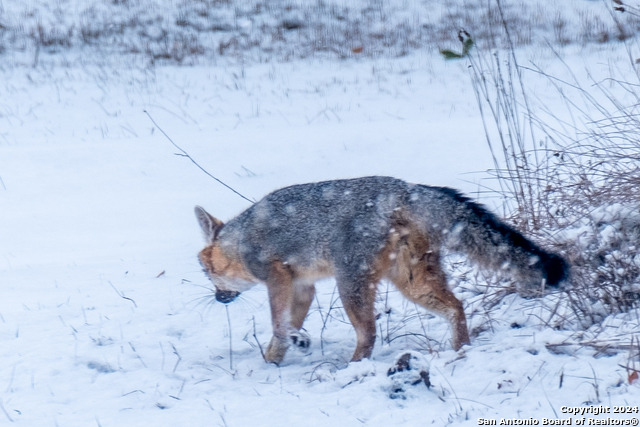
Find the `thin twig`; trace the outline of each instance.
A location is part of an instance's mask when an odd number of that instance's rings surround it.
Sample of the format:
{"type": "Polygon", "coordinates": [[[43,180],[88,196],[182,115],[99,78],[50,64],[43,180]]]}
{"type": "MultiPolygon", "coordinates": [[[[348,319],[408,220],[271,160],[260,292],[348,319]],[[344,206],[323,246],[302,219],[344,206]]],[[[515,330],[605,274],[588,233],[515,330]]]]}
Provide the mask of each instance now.
{"type": "Polygon", "coordinates": [[[232,336],[232,331],[230,318],[228,305],[225,305],[226,315],[228,323],[229,333],[229,367],[232,372],[233,370],[233,357],[232,336]]]}
{"type": "Polygon", "coordinates": [[[172,343],[170,343],[171,346],[173,350],[174,355],[178,358],[177,359],[172,372],[175,373],[177,369],[178,366],[182,360],[182,358],[179,353],[174,344],[172,343]]]}
{"type": "Polygon", "coordinates": [[[449,389],[453,395],[458,405],[458,407],[457,411],[462,411],[464,410],[462,404],[461,405],[461,400],[468,400],[466,399],[460,399],[457,395],[451,384],[447,379],[443,372],[436,368],[437,371],[441,378],[446,382],[449,387],[449,389]]]}
{"type": "Polygon", "coordinates": [[[592,371],[594,380],[593,386],[596,394],[596,403],[600,403],[601,401],[600,397],[598,379],[596,373],[592,365],[589,362],[589,365],[592,371]]]}
{"type": "Polygon", "coordinates": [[[255,320],[255,316],[252,316],[253,330],[253,336],[257,344],[261,354],[262,358],[266,361],[265,355],[261,344],[260,343],[257,337],[256,330],[255,320]]]}
{"type": "MultiPolygon", "coordinates": [[[[337,289],[338,288],[334,286],[331,296],[331,300],[330,305],[325,317],[323,319],[320,335],[321,348],[321,352],[323,356],[325,355],[324,350],[324,340],[323,336],[327,326],[327,322],[329,321],[330,317],[331,311],[335,308],[334,305],[337,300],[335,298],[335,294],[337,289]]],[[[321,312],[320,303],[316,298],[317,301],[320,312],[321,312]]]]}
{"type": "Polygon", "coordinates": [[[127,297],[120,291],[115,287],[111,281],[107,281],[110,285],[118,295],[119,296],[124,299],[128,300],[132,302],[135,308],[137,308],[137,305],[135,301],[131,298],[127,297]]]}
{"type": "Polygon", "coordinates": [[[255,200],[251,200],[218,178],[214,176],[193,159],[186,151],[176,144],[160,126],[155,121],[147,110],[143,110],[150,120],[167,139],[176,149],[180,151],[182,156],[188,159],[198,168],[208,176],[227,188],[250,203],[255,203],[255,200]]]}
{"type": "Polygon", "coordinates": [[[9,422],[13,423],[14,421],[13,417],[12,419],[11,417],[5,408],[3,404],[1,398],[0,401],[0,409],[5,415],[9,421],[9,422]]]}

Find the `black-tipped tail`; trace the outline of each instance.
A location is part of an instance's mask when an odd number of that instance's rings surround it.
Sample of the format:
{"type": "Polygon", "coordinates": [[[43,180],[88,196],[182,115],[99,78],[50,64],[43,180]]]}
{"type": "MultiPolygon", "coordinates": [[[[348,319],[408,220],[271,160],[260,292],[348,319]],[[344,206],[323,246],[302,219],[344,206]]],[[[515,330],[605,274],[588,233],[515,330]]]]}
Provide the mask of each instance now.
{"type": "MultiPolygon", "coordinates": [[[[450,250],[463,253],[483,267],[496,271],[507,271],[516,279],[520,293],[529,293],[529,290],[539,290],[542,283],[549,287],[557,287],[569,278],[570,272],[569,264],[560,255],[546,251],[515,229],[499,219],[482,205],[474,202],[457,191],[449,188],[420,186],[425,201],[416,198],[423,213],[427,211],[425,227],[437,223],[446,238],[444,243],[450,250]]],[[[420,208],[415,208],[418,213],[420,208]]]]}
{"type": "Polygon", "coordinates": [[[553,253],[545,253],[541,258],[542,264],[545,274],[546,281],[548,286],[557,286],[568,279],[570,276],[570,268],[568,263],[565,259],[558,255],[553,253]]]}

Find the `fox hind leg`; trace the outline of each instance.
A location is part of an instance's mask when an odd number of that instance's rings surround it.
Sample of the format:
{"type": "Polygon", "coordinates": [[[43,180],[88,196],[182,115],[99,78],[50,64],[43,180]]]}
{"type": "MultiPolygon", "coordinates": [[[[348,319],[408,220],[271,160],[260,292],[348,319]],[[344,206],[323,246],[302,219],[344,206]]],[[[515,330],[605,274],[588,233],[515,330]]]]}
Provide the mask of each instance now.
{"type": "Polygon", "coordinates": [[[440,259],[437,253],[428,252],[422,255],[422,259],[416,259],[413,255],[408,259],[397,259],[401,263],[390,278],[404,296],[428,310],[447,319],[451,323],[452,333],[452,346],[455,351],[459,349],[464,345],[470,343],[466,320],[462,304],[448,288],[446,282],[446,277],[440,266],[440,259]]]}

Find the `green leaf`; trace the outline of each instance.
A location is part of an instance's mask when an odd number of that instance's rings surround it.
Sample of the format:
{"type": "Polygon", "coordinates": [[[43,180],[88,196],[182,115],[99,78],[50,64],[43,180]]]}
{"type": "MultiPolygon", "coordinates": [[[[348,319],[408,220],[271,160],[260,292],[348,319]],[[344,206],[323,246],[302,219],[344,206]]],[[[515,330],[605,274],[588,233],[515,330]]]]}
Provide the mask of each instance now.
{"type": "Polygon", "coordinates": [[[455,52],[452,51],[448,49],[443,49],[445,50],[440,50],[440,52],[444,57],[444,58],[448,60],[453,59],[459,59],[463,57],[463,55],[459,53],[455,52]]]}

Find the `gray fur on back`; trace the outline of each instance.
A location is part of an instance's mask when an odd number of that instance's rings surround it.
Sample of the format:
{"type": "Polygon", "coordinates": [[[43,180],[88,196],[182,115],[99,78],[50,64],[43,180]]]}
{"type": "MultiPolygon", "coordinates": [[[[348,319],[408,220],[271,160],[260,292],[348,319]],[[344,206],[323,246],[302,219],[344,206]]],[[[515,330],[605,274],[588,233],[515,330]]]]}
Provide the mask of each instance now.
{"type": "Polygon", "coordinates": [[[453,189],[410,184],[396,178],[374,176],[361,178],[296,185],[277,190],[269,194],[225,225],[219,235],[221,246],[240,255],[253,275],[260,280],[266,280],[270,262],[278,261],[305,266],[324,259],[333,264],[337,276],[346,275],[353,279],[366,274],[387,241],[390,231],[401,222],[415,223],[437,252],[441,246],[466,254],[481,265],[494,269],[507,269],[526,285],[539,286],[542,279],[554,285],[568,276],[566,263],[558,256],[545,251],[499,220],[482,206],[471,201],[453,189]]]}

